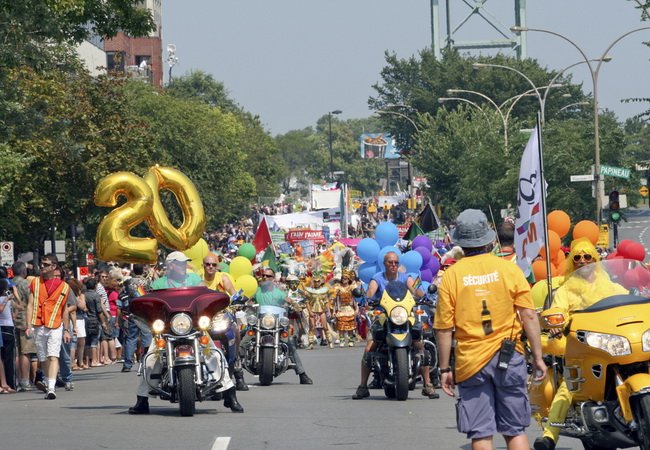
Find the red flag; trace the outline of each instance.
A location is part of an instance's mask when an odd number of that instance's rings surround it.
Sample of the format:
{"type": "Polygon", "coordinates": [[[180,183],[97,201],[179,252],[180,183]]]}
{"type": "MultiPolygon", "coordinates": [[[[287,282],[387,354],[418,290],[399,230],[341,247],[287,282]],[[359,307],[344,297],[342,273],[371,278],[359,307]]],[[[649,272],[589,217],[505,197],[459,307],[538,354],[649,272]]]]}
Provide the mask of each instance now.
{"type": "Polygon", "coordinates": [[[272,241],[270,233],[265,217],[263,217],[259,225],[252,243],[255,247],[258,253],[266,249],[270,245],[272,244],[272,241]]]}

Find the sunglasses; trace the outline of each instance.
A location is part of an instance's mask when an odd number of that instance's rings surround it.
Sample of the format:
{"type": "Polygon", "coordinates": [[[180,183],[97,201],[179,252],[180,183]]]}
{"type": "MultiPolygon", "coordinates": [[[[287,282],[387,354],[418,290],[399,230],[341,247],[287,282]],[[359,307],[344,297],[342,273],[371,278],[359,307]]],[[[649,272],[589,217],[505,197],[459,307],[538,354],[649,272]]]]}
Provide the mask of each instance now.
{"type": "Polygon", "coordinates": [[[45,268],[50,267],[55,265],[51,263],[41,262],[40,265],[41,267],[45,268]]]}
{"type": "Polygon", "coordinates": [[[264,277],[267,278],[275,278],[275,275],[273,274],[264,274],[264,277]]]}
{"type": "Polygon", "coordinates": [[[573,256],[573,261],[576,262],[583,260],[586,262],[588,262],[592,261],[593,257],[591,254],[577,254],[573,256]]]}
{"type": "Polygon", "coordinates": [[[217,267],[218,265],[218,263],[204,263],[204,266],[207,267],[217,267]]]}
{"type": "Polygon", "coordinates": [[[400,262],[396,261],[388,260],[390,261],[386,261],[385,264],[390,265],[399,265],[399,263],[400,262]]]}

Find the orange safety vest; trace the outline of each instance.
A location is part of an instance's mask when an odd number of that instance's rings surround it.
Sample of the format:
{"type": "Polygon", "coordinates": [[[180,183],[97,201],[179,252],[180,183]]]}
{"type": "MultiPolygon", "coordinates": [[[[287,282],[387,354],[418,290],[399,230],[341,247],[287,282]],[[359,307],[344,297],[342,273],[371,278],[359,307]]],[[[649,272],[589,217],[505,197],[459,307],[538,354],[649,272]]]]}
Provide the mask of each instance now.
{"type": "Polygon", "coordinates": [[[48,296],[46,287],[44,281],[41,277],[33,279],[30,288],[33,292],[34,300],[32,314],[32,326],[43,326],[54,329],[61,326],[65,306],[70,290],[68,283],[61,282],[53,292],[48,296]]]}

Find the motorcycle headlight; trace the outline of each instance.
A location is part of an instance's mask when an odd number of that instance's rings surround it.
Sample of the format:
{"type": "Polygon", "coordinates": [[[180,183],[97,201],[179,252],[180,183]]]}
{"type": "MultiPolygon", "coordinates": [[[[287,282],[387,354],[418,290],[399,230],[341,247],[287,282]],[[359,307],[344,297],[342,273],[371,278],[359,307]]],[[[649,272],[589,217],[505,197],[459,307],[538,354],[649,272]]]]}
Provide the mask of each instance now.
{"type": "Polygon", "coordinates": [[[155,334],[159,334],[164,330],[165,326],[164,322],[162,320],[158,319],[154,321],[151,328],[155,334]]]}
{"type": "Polygon", "coordinates": [[[257,324],[258,320],[257,316],[253,314],[246,316],[246,321],[248,325],[253,326],[257,324]]]}
{"type": "Polygon", "coordinates": [[[650,330],[649,328],[642,336],[642,350],[645,352],[650,352],[650,330]]]}
{"type": "Polygon", "coordinates": [[[275,325],[275,318],[273,315],[267,314],[263,316],[261,320],[261,324],[262,328],[264,328],[269,329],[274,327],[275,325]]]}
{"type": "Polygon", "coordinates": [[[210,326],[210,318],[207,316],[201,316],[198,321],[198,325],[199,329],[203,331],[207,330],[210,326]]]}
{"type": "Polygon", "coordinates": [[[188,314],[184,313],[179,313],[174,316],[171,320],[170,325],[172,332],[178,335],[183,335],[187,334],[191,331],[192,327],[192,319],[188,314]]]}
{"type": "Polygon", "coordinates": [[[217,333],[221,333],[227,330],[231,326],[231,322],[226,314],[218,314],[213,318],[212,323],[212,330],[217,333]]]}
{"type": "Polygon", "coordinates": [[[407,310],[403,307],[399,306],[392,309],[390,313],[390,319],[394,324],[399,325],[403,325],[408,319],[408,314],[407,310]]]}
{"type": "Polygon", "coordinates": [[[279,324],[280,326],[285,328],[289,326],[290,321],[288,317],[287,317],[284,316],[279,319],[279,324]]]}
{"type": "Polygon", "coordinates": [[[585,332],[585,341],[589,346],[603,350],[614,356],[621,356],[631,354],[631,348],[628,340],[624,337],[616,335],[592,332],[585,332]]]}

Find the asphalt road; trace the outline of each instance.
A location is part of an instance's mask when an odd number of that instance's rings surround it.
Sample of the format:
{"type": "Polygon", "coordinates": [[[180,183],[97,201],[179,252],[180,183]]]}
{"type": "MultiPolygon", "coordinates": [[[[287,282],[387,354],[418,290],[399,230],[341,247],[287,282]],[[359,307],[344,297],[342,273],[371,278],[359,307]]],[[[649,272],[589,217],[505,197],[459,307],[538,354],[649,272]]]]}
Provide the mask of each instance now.
{"type": "MultiPolygon", "coordinates": [[[[219,402],[210,401],[198,404],[195,417],[180,417],[177,405],[155,399],[150,400],[152,414],[148,416],[129,416],[125,410],[134,403],[138,378],[135,373],[120,373],[121,365],[114,365],[75,373],[75,389],[69,392],[59,389],[57,400],[47,401],[39,391],[0,396],[0,449],[228,449],[389,449],[400,448],[423,449],[470,449],[469,441],[455,430],[454,400],[442,394],[439,400],[430,400],[420,395],[420,384],[405,403],[386,399],[381,390],[372,390],[370,399],[351,400],[358,383],[361,346],[350,348],[300,350],[300,356],[315,385],[300,385],[294,372],[282,374],[270,387],[259,387],[255,378],[247,373],[250,391],[237,393],[245,414],[233,414],[219,402]]],[[[560,441],[559,450],[582,448],[579,442],[565,438],[560,441]]],[[[540,430],[534,424],[528,432],[531,444],[540,430]]],[[[500,436],[495,441],[495,448],[504,449],[506,444],[500,436]]]]}

